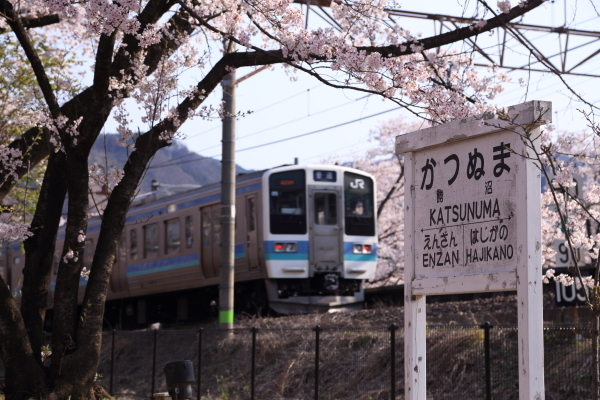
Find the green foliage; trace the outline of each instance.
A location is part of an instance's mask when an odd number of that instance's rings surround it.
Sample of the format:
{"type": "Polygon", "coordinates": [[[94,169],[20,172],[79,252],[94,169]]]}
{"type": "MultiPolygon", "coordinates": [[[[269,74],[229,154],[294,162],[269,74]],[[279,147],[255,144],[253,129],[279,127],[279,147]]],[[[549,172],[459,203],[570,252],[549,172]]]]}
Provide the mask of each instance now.
{"type": "Polygon", "coordinates": [[[224,400],[226,400],[230,398],[229,388],[228,387],[229,379],[223,376],[219,376],[218,375],[217,380],[219,387],[219,391],[220,397],[224,400]]]}
{"type": "MultiPolygon", "coordinates": [[[[40,136],[47,112],[45,102],[30,64],[18,42],[12,34],[2,34],[0,38],[0,145],[6,145],[30,128],[38,126],[40,136]]],[[[75,68],[81,65],[74,55],[70,55],[58,47],[51,46],[34,38],[33,43],[52,85],[58,100],[71,98],[83,88],[79,85],[74,85],[70,83],[75,68]]],[[[29,173],[23,176],[11,193],[0,206],[0,213],[9,213],[13,222],[30,222],[36,206],[43,176],[48,162],[44,161],[30,169],[29,173]]]]}

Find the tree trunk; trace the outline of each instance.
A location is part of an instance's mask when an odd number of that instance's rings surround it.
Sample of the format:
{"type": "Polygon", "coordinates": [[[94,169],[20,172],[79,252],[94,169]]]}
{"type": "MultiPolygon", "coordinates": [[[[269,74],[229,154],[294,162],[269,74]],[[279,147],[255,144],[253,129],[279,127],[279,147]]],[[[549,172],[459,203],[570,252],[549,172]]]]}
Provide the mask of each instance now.
{"type": "Polygon", "coordinates": [[[41,348],[43,344],[43,330],[51,277],[56,238],[63,206],[67,191],[67,177],[66,158],[64,152],[57,152],[50,155],[35,213],[30,230],[34,235],[23,242],[26,255],[23,273],[24,278],[22,291],[21,310],[35,359],[41,363],[41,348]]]}

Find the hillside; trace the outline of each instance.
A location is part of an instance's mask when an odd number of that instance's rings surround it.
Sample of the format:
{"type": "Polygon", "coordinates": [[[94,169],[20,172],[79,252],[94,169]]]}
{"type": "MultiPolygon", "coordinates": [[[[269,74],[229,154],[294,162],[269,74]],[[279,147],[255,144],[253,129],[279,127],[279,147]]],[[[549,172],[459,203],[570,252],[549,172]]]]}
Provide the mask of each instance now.
{"type": "MultiPolygon", "coordinates": [[[[155,168],[161,164],[200,159],[200,155],[189,150],[183,142],[175,141],[172,146],[159,150],[152,161],[139,189],[141,193],[151,191],[151,183],[153,179],[169,184],[194,184],[205,185],[220,181],[221,161],[211,158],[205,158],[198,161],[179,163],[175,165],[155,168]]],[[[122,168],[127,160],[128,150],[117,145],[117,134],[100,135],[93,147],[90,157],[90,163],[96,163],[103,167],[113,167],[122,168]]],[[[238,165],[237,172],[241,173],[250,172],[238,165]]]]}

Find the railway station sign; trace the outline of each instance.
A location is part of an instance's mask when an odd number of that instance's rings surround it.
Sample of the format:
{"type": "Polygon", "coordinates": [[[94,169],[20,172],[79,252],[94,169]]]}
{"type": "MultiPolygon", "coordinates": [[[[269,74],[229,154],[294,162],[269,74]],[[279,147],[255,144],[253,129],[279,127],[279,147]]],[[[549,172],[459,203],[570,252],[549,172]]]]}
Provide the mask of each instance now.
{"type": "Polygon", "coordinates": [[[515,270],[517,236],[515,215],[519,205],[526,202],[525,193],[517,193],[516,186],[520,156],[513,153],[516,138],[512,132],[501,132],[495,135],[488,135],[416,152],[414,157],[415,171],[414,211],[415,215],[415,270],[417,279],[478,274],[490,274],[515,270]]]}
{"type": "Polygon", "coordinates": [[[519,398],[542,400],[544,396],[543,371],[541,225],[541,172],[534,161],[541,125],[551,118],[551,102],[532,101],[507,108],[508,118],[498,118],[494,112],[451,122],[396,137],[396,154],[404,156],[406,182],[405,199],[405,336],[406,398],[412,400],[426,400],[425,348],[425,296],[461,293],[516,290],[518,299],[519,341],[519,398]]]}

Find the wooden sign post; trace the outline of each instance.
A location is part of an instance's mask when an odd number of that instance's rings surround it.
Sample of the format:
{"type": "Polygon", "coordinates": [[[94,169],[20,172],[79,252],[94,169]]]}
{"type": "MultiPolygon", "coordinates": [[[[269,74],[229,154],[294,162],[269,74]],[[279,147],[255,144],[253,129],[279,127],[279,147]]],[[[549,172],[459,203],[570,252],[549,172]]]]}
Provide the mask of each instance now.
{"type": "Polygon", "coordinates": [[[540,170],[534,162],[535,152],[523,135],[528,134],[536,148],[540,131],[539,126],[552,116],[551,102],[531,101],[508,108],[509,121],[498,119],[492,113],[458,120],[396,137],[396,154],[405,154],[406,191],[405,197],[405,395],[407,400],[426,400],[426,309],[425,296],[474,292],[487,292],[517,290],[518,304],[519,400],[543,400],[544,394],[542,273],[541,250],[540,170]]]}

